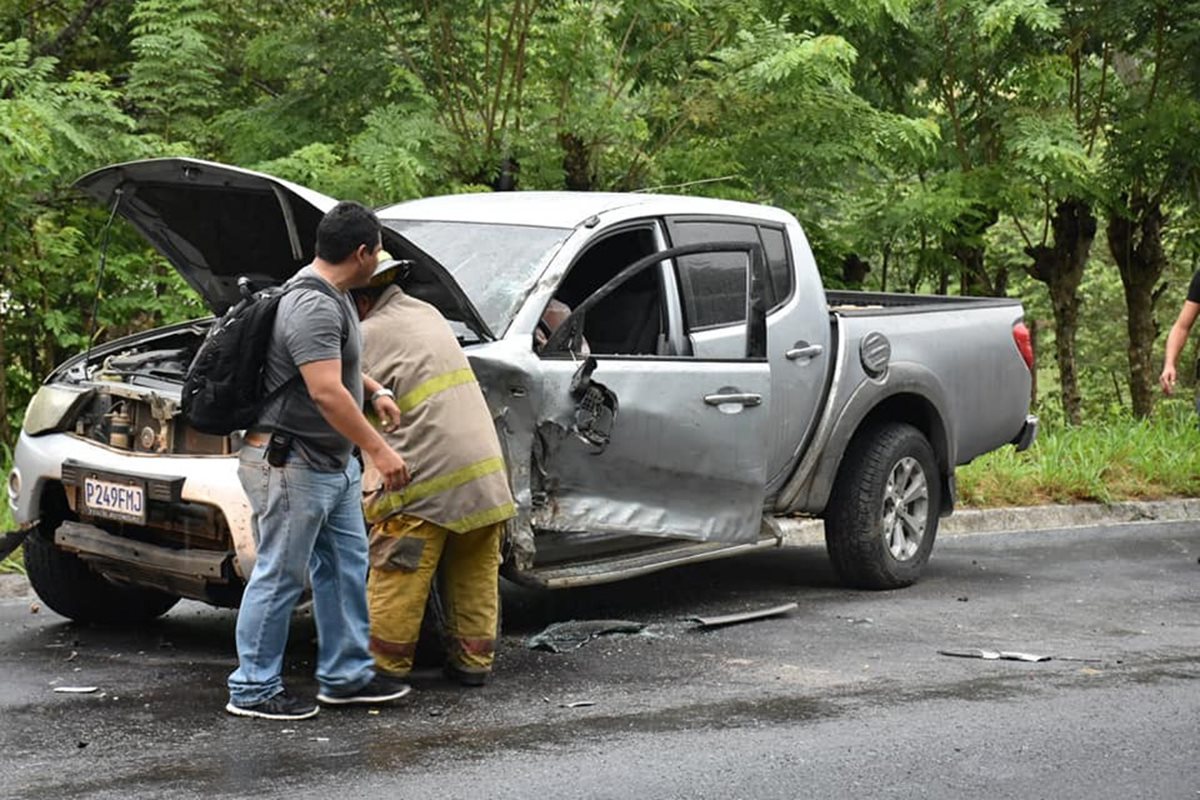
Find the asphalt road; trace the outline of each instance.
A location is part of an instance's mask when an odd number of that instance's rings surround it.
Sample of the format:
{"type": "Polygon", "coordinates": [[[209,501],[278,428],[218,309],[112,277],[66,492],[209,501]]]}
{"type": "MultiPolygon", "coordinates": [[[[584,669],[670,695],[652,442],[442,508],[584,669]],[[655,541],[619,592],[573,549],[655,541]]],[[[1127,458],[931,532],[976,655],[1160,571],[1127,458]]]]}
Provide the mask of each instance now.
{"type": "MultiPolygon", "coordinates": [[[[130,632],[75,626],[19,597],[0,601],[0,796],[19,798],[167,797],[406,798],[965,798],[1194,798],[1200,796],[1200,533],[1196,522],[1132,524],[1061,531],[943,537],[922,583],[895,593],[868,593],[837,588],[821,548],[791,548],[666,572],[621,584],[551,594],[507,587],[497,681],[481,690],[450,687],[433,671],[417,675],[414,694],[394,709],[325,710],[314,720],[280,724],[225,716],[224,676],[233,668],[233,613],[184,603],[157,624],[130,632]],[[559,655],[526,648],[526,640],[552,622],[604,618],[649,623],[644,634],[601,637],[559,655]],[[800,608],[783,617],[704,631],[686,617],[749,610],[795,600],[800,608]],[[1054,656],[1040,663],[946,657],[938,650],[983,648],[1054,656]],[[55,686],[96,686],[90,694],[55,693],[55,686]]],[[[312,624],[298,616],[288,662],[289,684],[311,692],[312,624]]]]}

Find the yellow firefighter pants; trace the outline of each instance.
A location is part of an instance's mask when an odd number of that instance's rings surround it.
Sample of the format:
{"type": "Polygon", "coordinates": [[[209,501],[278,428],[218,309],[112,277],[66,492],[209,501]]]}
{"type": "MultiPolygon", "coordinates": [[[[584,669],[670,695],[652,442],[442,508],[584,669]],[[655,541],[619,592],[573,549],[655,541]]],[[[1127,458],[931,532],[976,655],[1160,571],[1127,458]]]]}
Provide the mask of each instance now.
{"type": "Polygon", "coordinates": [[[370,535],[370,569],[368,592],[370,619],[370,645],[377,667],[390,675],[405,676],[411,671],[431,582],[440,567],[447,628],[447,657],[453,667],[470,672],[487,672],[492,666],[498,622],[498,574],[503,522],[459,534],[422,519],[400,514],[388,518],[373,526],[370,535]]]}

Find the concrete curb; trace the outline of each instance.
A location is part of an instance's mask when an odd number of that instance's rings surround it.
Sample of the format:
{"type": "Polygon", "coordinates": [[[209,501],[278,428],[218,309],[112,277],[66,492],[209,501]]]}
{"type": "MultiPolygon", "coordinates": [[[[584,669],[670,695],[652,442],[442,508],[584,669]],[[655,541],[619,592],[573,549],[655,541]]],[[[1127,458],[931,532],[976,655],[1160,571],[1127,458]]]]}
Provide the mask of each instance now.
{"type": "MultiPolygon", "coordinates": [[[[961,509],[941,521],[938,532],[939,537],[984,533],[1045,530],[1136,522],[1200,520],[1200,498],[1180,498],[1171,500],[1062,505],[1049,505],[987,509],[961,509]]],[[[780,521],[785,545],[815,545],[824,543],[823,521],[814,519],[792,518],[780,521]]]]}
{"type": "MultiPolygon", "coordinates": [[[[986,533],[1045,530],[1139,522],[1200,521],[1200,498],[1182,498],[1169,500],[1065,505],[1050,505],[988,509],[961,509],[942,521],[939,527],[939,537],[986,533]]],[[[789,518],[779,520],[784,544],[794,546],[824,546],[824,522],[818,519],[789,518]]],[[[33,593],[26,578],[20,574],[0,575],[0,600],[31,597],[33,593]]]]}

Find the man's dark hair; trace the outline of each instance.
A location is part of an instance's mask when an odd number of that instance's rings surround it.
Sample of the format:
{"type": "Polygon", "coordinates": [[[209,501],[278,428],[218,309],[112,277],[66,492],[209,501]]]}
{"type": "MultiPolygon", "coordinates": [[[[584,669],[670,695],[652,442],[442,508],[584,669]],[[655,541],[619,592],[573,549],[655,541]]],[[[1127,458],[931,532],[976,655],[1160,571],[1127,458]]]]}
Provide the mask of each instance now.
{"type": "Polygon", "coordinates": [[[336,264],[346,259],[361,245],[366,245],[371,251],[380,243],[381,225],[375,213],[361,204],[353,201],[341,201],[325,214],[318,225],[316,235],[316,255],[327,262],[336,264]]]}

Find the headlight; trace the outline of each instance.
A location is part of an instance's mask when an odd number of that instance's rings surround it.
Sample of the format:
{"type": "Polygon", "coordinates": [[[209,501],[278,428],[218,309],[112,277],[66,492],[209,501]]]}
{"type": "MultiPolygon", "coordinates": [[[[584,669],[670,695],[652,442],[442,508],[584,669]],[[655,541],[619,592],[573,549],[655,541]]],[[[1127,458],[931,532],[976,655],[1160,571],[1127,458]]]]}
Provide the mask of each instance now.
{"type": "Polygon", "coordinates": [[[15,510],[19,499],[22,481],[20,472],[18,468],[14,466],[10,471],[7,482],[7,490],[10,507],[15,510]]]}
{"type": "Polygon", "coordinates": [[[73,422],[74,413],[91,393],[92,389],[57,385],[43,385],[37,392],[27,408],[22,428],[26,433],[32,436],[63,429],[73,422]]]}

